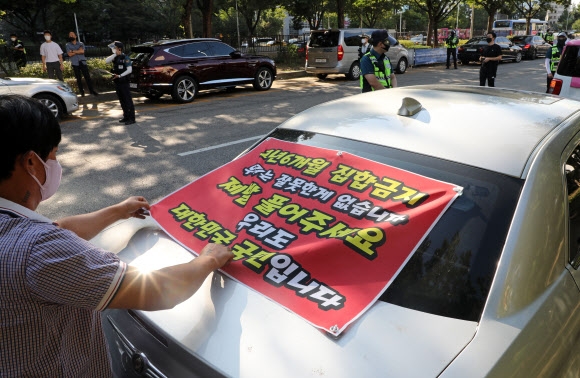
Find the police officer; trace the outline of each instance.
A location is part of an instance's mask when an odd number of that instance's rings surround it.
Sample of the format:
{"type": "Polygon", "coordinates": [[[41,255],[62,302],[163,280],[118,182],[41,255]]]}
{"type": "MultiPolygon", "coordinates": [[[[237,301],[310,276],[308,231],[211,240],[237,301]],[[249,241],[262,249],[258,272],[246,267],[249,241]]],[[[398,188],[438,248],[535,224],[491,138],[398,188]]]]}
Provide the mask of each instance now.
{"type": "Polygon", "coordinates": [[[550,28],[549,27],[543,37],[545,41],[553,45],[554,37],[552,32],[550,28]]]}
{"type": "Polygon", "coordinates": [[[363,55],[364,55],[370,50],[371,46],[369,43],[369,36],[365,34],[363,34],[361,38],[361,48],[360,46],[358,50],[359,56],[359,60],[361,59],[363,55]]]}
{"type": "Polygon", "coordinates": [[[450,57],[453,56],[454,66],[455,69],[457,69],[457,46],[459,42],[459,38],[456,35],[454,30],[451,30],[449,36],[447,37],[445,41],[447,49],[447,53],[446,68],[449,69],[450,67],[450,57]]]}
{"type": "Polygon", "coordinates": [[[363,93],[371,91],[392,88],[397,86],[397,81],[392,68],[390,60],[385,54],[389,49],[391,44],[394,44],[395,40],[389,36],[387,31],[383,29],[381,30],[376,30],[371,34],[372,48],[361,58],[360,63],[361,72],[360,81],[360,86],[363,93]]]}
{"type": "Polygon", "coordinates": [[[116,41],[109,45],[113,53],[114,54],[106,58],[106,63],[113,63],[113,68],[112,72],[118,98],[123,110],[123,118],[119,122],[128,125],[135,123],[135,110],[130,90],[129,77],[132,71],[132,66],[130,57],[123,52],[124,46],[122,42],[116,41]]]}
{"type": "Polygon", "coordinates": [[[24,45],[22,41],[18,39],[16,34],[12,34],[10,35],[13,54],[13,58],[16,65],[18,69],[25,67],[27,63],[26,58],[26,51],[24,45]]]}
{"type": "Polygon", "coordinates": [[[550,85],[553,78],[555,72],[559,63],[562,51],[567,41],[567,36],[565,32],[560,32],[557,36],[557,43],[551,47],[551,49],[547,51],[545,58],[545,66],[547,73],[547,88],[546,93],[549,93],[550,85]]]}

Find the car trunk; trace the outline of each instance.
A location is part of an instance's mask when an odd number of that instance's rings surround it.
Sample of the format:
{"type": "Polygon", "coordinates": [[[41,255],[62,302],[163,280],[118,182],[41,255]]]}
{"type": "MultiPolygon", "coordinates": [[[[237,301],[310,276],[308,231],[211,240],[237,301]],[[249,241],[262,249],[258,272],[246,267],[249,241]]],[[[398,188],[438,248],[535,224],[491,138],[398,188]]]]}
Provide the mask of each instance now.
{"type": "MultiPolygon", "coordinates": [[[[236,377],[287,377],[308,376],[351,377],[355,376],[436,377],[465,347],[476,334],[477,322],[454,319],[409,309],[380,301],[376,303],[337,338],[332,337],[265,297],[216,271],[208,277],[196,294],[181,304],[170,310],[152,312],[136,311],[133,316],[139,319],[140,325],[132,327],[116,325],[135,349],[148,354],[149,362],[158,367],[164,364],[163,355],[182,355],[181,359],[201,361],[214,372],[236,377]],[[158,335],[169,342],[144,345],[128,336],[141,328],[140,333],[158,335]],[[179,353],[166,348],[180,348],[179,353]]],[[[110,228],[93,239],[93,243],[119,254],[124,261],[145,271],[190,261],[193,255],[164,233],[153,220],[140,221],[132,219],[110,228]]],[[[115,324],[116,316],[133,312],[115,310],[105,312],[105,322],[115,324]]],[[[120,342],[109,340],[113,355],[120,342]]],[[[176,373],[164,373],[169,376],[176,373]]]]}
{"type": "Polygon", "coordinates": [[[146,67],[150,59],[154,52],[153,48],[145,46],[137,46],[132,48],[131,53],[132,68],[132,72],[130,75],[130,83],[139,83],[141,79],[141,68],[146,67]]]}
{"type": "Polygon", "coordinates": [[[307,60],[308,67],[327,68],[332,68],[336,66],[338,62],[338,48],[340,31],[318,31],[311,33],[310,41],[308,45],[308,62],[307,60]]]}

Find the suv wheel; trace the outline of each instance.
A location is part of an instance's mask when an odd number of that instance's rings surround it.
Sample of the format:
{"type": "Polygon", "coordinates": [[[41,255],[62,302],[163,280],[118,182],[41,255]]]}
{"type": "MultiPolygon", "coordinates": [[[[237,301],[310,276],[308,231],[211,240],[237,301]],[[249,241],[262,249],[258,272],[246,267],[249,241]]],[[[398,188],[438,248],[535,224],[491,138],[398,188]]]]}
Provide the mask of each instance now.
{"type": "Polygon", "coordinates": [[[359,80],[361,74],[360,65],[358,61],[354,61],[349,70],[348,74],[346,74],[346,78],[352,80],[359,80]]]}
{"type": "Polygon", "coordinates": [[[403,74],[406,72],[408,65],[407,59],[405,58],[401,58],[398,63],[396,69],[397,73],[402,74],[403,74]]]}
{"type": "Polygon", "coordinates": [[[327,74],[318,74],[316,75],[318,79],[323,80],[327,77],[327,74]]]}
{"type": "Polygon", "coordinates": [[[522,56],[521,52],[518,52],[516,55],[515,62],[517,63],[521,62],[522,58],[522,56]]]}
{"type": "Polygon", "coordinates": [[[57,119],[64,117],[64,107],[59,98],[54,95],[44,93],[37,95],[33,97],[38,100],[48,108],[57,119]]]}
{"type": "Polygon", "coordinates": [[[173,87],[172,98],[176,101],[181,103],[185,103],[193,101],[198,92],[197,84],[194,79],[188,76],[182,76],[177,79],[173,87]]]}
{"type": "Polygon", "coordinates": [[[257,90],[264,91],[270,89],[273,83],[273,76],[271,70],[265,67],[261,67],[258,71],[255,76],[253,87],[257,90]]]}

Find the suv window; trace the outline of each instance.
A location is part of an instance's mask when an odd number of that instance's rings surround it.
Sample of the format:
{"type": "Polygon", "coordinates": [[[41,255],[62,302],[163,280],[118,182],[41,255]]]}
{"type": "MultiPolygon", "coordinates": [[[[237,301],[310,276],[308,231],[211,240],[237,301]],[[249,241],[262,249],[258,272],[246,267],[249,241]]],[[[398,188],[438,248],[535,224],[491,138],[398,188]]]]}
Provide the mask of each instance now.
{"type": "Polygon", "coordinates": [[[563,53],[558,66],[557,71],[558,74],[564,76],[580,77],[580,57],[578,56],[580,48],[580,46],[568,45],[570,46],[566,46],[564,53],[563,53]]]}
{"type": "Polygon", "coordinates": [[[569,205],[569,231],[570,263],[576,270],[580,265],[580,146],[577,146],[566,162],[565,167],[567,190],[567,194],[569,205]]]}
{"type": "Polygon", "coordinates": [[[334,47],[338,46],[339,37],[340,31],[318,31],[316,32],[312,32],[310,38],[309,47],[334,47]]]}
{"type": "Polygon", "coordinates": [[[473,321],[479,321],[490,288],[523,182],[522,180],[477,168],[413,153],[347,139],[306,132],[277,129],[270,135],[275,138],[301,144],[350,152],[359,156],[435,179],[463,186],[464,192],[442,216],[390,286],[380,298],[380,300],[416,310],[443,316],[473,321]]]}
{"type": "Polygon", "coordinates": [[[352,46],[357,47],[361,46],[361,33],[358,33],[350,31],[344,31],[344,35],[343,36],[345,45],[348,46],[352,46]]]}
{"type": "Polygon", "coordinates": [[[231,52],[236,51],[232,47],[221,42],[208,42],[209,45],[213,56],[229,56],[231,52]]]}

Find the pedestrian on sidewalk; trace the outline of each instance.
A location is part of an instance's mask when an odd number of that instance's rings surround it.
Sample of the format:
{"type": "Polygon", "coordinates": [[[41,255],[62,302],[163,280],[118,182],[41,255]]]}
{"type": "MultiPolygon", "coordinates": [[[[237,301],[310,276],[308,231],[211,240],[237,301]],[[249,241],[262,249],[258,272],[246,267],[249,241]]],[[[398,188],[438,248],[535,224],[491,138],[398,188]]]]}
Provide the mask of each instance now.
{"type": "Polygon", "coordinates": [[[84,44],[78,40],[76,35],[72,30],[69,34],[69,41],[66,45],[65,48],[70,60],[81,96],[84,98],[85,94],[82,82],[82,76],[84,76],[86,82],[90,93],[96,96],[99,94],[93,89],[93,86],[84,52],[84,44]]]}
{"type": "Polygon", "coordinates": [[[11,39],[11,43],[13,51],[13,58],[16,65],[19,70],[24,67],[25,67],[27,63],[26,58],[26,51],[23,42],[19,39],[18,39],[17,35],[13,33],[10,37],[11,39]]]}
{"type": "Polygon", "coordinates": [[[114,54],[106,58],[106,63],[113,63],[113,70],[112,70],[117,96],[123,110],[123,118],[119,122],[128,125],[135,123],[135,109],[130,90],[129,76],[132,71],[132,65],[130,57],[124,54],[124,46],[122,42],[116,41],[109,45],[113,53],[114,54]]]}
{"type": "Polygon", "coordinates": [[[480,57],[481,64],[480,73],[480,86],[485,86],[486,80],[489,87],[495,87],[495,80],[497,73],[497,68],[500,61],[501,61],[502,55],[501,47],[495,43],[496,33],[494,32],[488,32],[486,40],[488,45],[483,48],[483,51],[480,57]]]}
{"type": "Polygon", "coordinates": [[[52,41],[52,35],[49,30],[45,30],[44,33],[45,42],[40,46],[40,51],[42,62],[43,67],[43,71],[48,73],[48,77],[51,79],[57,78],[61,81],[64,81],[62,72],[64,68],[63,65],[63,52],[61,48],[57,43],[52,41]]]}
{"type": "Polygon", "coordinates": [[[0,377],[86,377],[113,378],[111,360],[102,326],[101,312],[106,309],[126,309],[152,311],[170,309],[192,296],[212,272],[228,263],[234,256],[230,248],[224,245],[208,243],[197,257],[186,263],[170,266],[144,274],[136,267],[127,265],[116,254],[97,247],[88,241],[114,222],[133,217],[143,219],[148,215],[149,203],[141,196],[130,197],[124,201],[91,213],[66,217],[54,222],[36,212],[39,204],[56,193],[60,184],[62,169],[57,158],[62,135],[60,125],[49,109],[38,101],[20,95],[0,95],[0,134],[5,147],[0,150],[0,340],[1,362],[0,377]]]}

